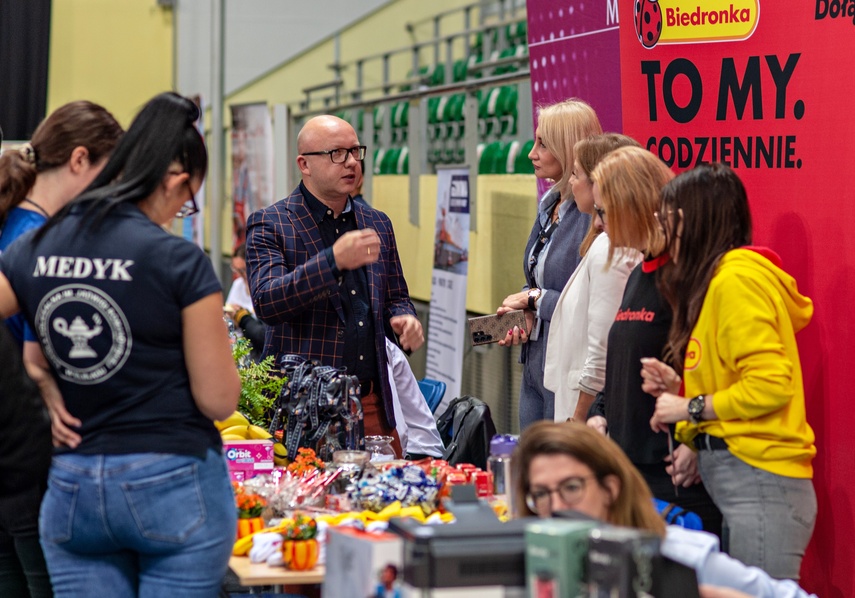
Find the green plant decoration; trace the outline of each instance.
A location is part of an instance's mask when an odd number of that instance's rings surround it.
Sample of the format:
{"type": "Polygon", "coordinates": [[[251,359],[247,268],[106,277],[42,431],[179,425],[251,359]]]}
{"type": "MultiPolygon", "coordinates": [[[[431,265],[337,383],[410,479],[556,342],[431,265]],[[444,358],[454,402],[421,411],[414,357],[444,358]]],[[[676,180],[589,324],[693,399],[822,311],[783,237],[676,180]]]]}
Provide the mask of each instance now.
{"type": "Polygon", "coordinates": [[[246,416],[252,424],[267,428],[270,423],[273,405],[287,380],[274,366],[274,356],[269,356],[259,362],[255,362],[250,358],[251,344],[246,338],[239,338],[234,344],[232,350],[241,380],[241,391],[238,406],[238,410],[246,416]]]}

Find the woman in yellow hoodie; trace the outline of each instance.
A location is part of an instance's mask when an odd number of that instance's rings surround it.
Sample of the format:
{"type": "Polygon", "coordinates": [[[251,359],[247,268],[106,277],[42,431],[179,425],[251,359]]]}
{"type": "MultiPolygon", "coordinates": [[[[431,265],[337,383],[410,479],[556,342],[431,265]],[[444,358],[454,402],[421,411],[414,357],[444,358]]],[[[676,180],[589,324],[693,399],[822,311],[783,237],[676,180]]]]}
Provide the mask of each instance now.
{"type": "Polygon", "coordinates": [[[815,455],[814,434],[806,420],[802,374],[795,334],[809,323],[813,310],[811,299],[799,294],[795,280],[781,268],[780,258],[769,249],[752,247],[751,216],[744,187],[735,173],[726,165],[710,163],[682,174],[664,187],[660,215],[673,261],[660,279],[661,291],[674,309],[666,358],[675,369],[652,358],[643,360],[644,390],[658,397],[651,423],[652,429],[664,431],[677,421],[677,438],[699,450],[699,469],[705,486],[722,513],[730,533],[730,555],[748,564],[758,566],[777,578],[798,579],[801,561],[813,531],[817,508],[811,461],[815,455]]]}

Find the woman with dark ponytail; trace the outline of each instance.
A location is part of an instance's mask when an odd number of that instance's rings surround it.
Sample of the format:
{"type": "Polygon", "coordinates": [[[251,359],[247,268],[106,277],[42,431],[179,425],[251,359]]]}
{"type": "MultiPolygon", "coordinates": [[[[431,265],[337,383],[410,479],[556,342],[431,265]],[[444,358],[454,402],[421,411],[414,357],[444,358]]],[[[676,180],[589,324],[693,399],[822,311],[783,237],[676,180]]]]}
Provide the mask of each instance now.
{"type": "MultiPolygon", "coordinates": [[[[48,219],[88,186],[103,167],[123,132],[121,127],[106,109],[89,101],[76,101],[60,107],[40,123],[28,144],[5,151],[0,158],[0,253],[27,231],[42,226],[48,219]]],[[[19,486],[13,494],[4,495],[0,501],[0,596],[51,596],[51,586],[38,535],[39,504],[46,488],[46,478],[32,471],[27,487],[19,486]]],[[[10,338],[17,344],[19,354],[26,341],[36,341],[22,314],[6,319],[10,338]]],[[[62,425],[61,414],[51,411],[58,425],[62,425]]],[[[5,478],[9,470],[4,466],[0,473],[5,478]]],[[[34,342],[28,343],[37,351],[39,346],[34,342]]]]}
{"type": "Polygon", "coordinates": [[[40,536],[56,596],[153,596],[216,597],[231,552],[236,516],[221,440],[212,420],[227,418],[236,408],[240,385],[222,318],[222,291],[209,260],[197,246],[164,230],[173,218],[195,212],[194,196],[202,185],[207,166],[207,151],[195,125],[199,109],[188,99],[166,92],[146,104],[91,185],[34,233],[29,234],[0,255],[0,315],[22,311],[38,337],[45,360],[29,364],[44,394],[60,395],[69,413],[80,422],[74,443],[56,448],[40,517],[40,536]]]}

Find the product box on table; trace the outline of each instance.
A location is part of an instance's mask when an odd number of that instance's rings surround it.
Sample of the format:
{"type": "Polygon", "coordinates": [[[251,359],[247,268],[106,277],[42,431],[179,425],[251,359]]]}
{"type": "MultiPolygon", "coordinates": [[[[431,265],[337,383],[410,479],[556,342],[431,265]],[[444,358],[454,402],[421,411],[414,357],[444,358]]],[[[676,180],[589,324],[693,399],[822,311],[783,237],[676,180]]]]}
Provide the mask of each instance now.
{"type": "Polygon", "coordinates": [[[337,598],[362,598],[378,595],[379,586],[386,584],[391,588],[400,590],[402,579],[403,544],[400,536],[387,532],[367,532],[345,527],[329,528],[326,551],[326,571],[322,591],[322,596],[333,596],[337,598]]]}
{"type": "Polygon", "coordinates": [[[273,455],[273,441],[269,439],[259,439],[255,440],[227,440],[223,442],[225,455],[227,460],[230,476],[233,481],[244,481],[264,473],[270,473],[274,466],[273,455]]]}
{"type": "Polygon", "coordinates": [[[584,588],[584,580],[585,564],[588,551],[589,533],[597,524],[593,521],[573,521],[550,519],[545,519],[529,524],[526,528],[526,577],[529,598],[576,598],[584,588]]]}

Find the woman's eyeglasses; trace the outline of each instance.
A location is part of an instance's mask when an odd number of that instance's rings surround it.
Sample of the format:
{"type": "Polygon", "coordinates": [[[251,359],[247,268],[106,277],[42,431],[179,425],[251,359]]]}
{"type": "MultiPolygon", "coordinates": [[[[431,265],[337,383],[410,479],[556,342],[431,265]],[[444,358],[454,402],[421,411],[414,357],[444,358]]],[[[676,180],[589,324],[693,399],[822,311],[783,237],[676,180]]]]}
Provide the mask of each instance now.
{"type": "MultiPolygon", "coordinates": [[[[199,212],[198,206],[195,199],[195,195],[191,186],[190,185],[189,178],[184,181],[183,185],[187,187],[186,188],[189,196],[188,200],[184,203],[176,214],[176,218],[185,218],[193,215],[199,212]]],[[[183,172],[171,172],[168,174],[183,174],[183,172]]]]}
{"type": "Polygon", "coordinates": [[[557,487],[553,489],[543,488],[538,488],[532,489],[527,493],[525,498],[527,506],[535,513],[547,513],[551,511],[551,498],[553,494],[557,493],[561,499],[568,507],[572,506],[580,501],[584,495],[587,480],[597,476],[593,475],[587,476],[572,476],[565,479],[558,483],[557,487]]]}

